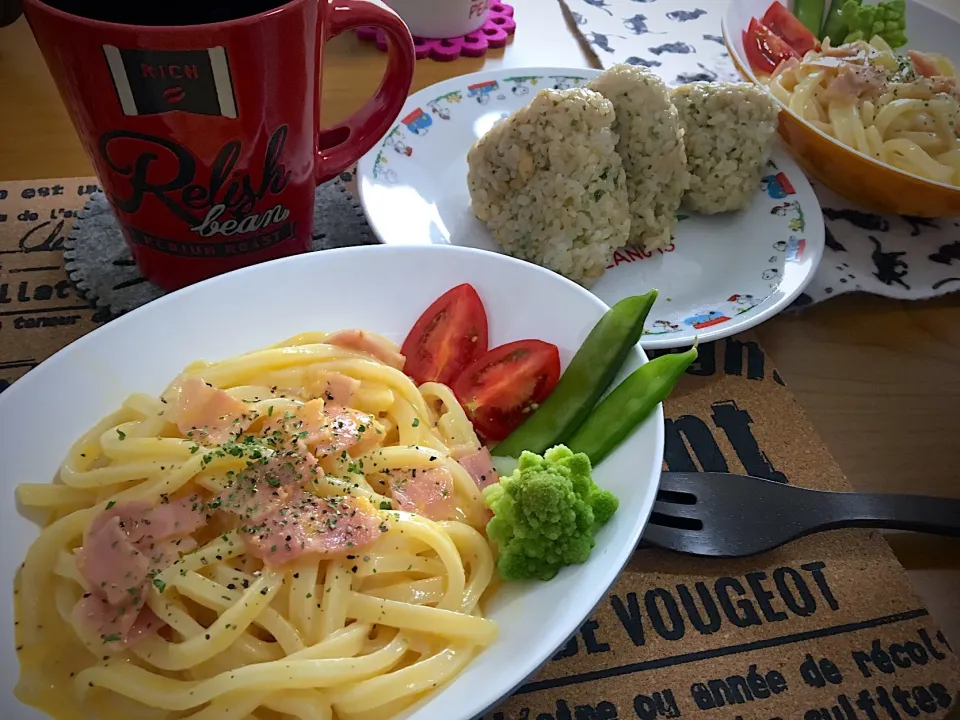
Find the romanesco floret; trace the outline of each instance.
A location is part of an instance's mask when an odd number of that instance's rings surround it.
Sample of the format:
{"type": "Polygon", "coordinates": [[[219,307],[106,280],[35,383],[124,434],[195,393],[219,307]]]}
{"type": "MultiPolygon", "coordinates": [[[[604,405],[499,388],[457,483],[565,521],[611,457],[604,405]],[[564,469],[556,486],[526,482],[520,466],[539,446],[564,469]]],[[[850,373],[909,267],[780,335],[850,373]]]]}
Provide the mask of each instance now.
{"type": "Polygon", "coordinates": [[[595,535],[599,528],[609,520],[618,508],[618,499],[611,492],[600,489],[591,478],[591,466],[588,457],[561,445],[546,451],[543,457],[530,452],[522,452],[517,470],[484,490],[482,498],[495,515],[487,525],[487,537],[498,546],[498,571],[505,580],[535,579],[551,580],[563,566],[586,561],[595,544],[595,535]]]}

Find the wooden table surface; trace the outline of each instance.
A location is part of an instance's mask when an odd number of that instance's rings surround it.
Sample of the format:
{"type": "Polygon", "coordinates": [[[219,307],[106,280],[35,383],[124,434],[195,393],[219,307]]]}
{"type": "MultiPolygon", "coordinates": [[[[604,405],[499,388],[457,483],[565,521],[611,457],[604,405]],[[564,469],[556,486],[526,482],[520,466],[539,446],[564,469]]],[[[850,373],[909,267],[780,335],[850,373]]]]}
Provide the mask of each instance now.
{"type": "MultiPolygon", "coordinates": [[[[960,497],[960,477],[951,447],[958,441],[960,398],[960,305],[956,296],[927,302],[898,302],[873,296],[842,296],[795,316],[775,318],[760,327],[757,333],[799,401],[854,486],[861,490],[922,493],[960,497]]],[[[93,175],[92,171],[23,18],[0,32],[0,180],[93,175]]],[[[522,0],[517,11],[518,30],[510,46],[483,58],[441,63],[426,60],[418,62],[414,90],[484,67],[565,66],[596,65],[595,60],[573,35],[556,0],[522,0]]],[[[890,544],[955,647],[960,647],[960,541],[897,533],[889,536],[890,544]]],[[[384,55],[349,35],[329,43],[325,63],[324,118],[328,124],[346,116],[374,91],[384,67],[384,55]]],[[[955,0],[927,0],[959,15],[955,0]]]]}

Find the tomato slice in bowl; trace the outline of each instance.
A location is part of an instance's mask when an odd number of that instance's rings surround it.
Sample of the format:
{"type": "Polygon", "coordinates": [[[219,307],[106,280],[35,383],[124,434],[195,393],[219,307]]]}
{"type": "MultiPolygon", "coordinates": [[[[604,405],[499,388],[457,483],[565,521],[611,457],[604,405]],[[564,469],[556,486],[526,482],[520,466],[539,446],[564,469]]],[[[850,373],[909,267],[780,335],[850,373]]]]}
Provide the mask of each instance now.
{"type": "Polygon", "coordinates": [[[488,348],[488,322],[483,304],[475,289],[470,285],[465,283],[450,289],[431,304],[418,319],[403,343],[401,351],[406,359],[403,371],[419,384],[434,382],[450,385],[465,367],[485,353],[488,348]]]}
{"type": "Polygon", "coordinates": [[[755,18],[752,18],[747,30],[743,32],[742,39],[747,58],[753,70],[771,75],[780,63],[792,57],[799,58],[799,54],[788,44],[755,18]]]}
{"type": "Polygon", "coordinates": [[[762,18],[760,22],[776,35],[783,40],[802,57],[810,50],[819,49],[820,43],[816,37],[792,12],[778,1],[774,0],[762,18]]]}
{"type": "Polygon", "coordinates": [[[552,392],[562,374],[558,347],[540,340],[529,339],[508,343],[492,349],[467,367],[454,384],[453,391],[479,434],[486,440],[497,441],[504,439],[525,420],[552,392]]]}

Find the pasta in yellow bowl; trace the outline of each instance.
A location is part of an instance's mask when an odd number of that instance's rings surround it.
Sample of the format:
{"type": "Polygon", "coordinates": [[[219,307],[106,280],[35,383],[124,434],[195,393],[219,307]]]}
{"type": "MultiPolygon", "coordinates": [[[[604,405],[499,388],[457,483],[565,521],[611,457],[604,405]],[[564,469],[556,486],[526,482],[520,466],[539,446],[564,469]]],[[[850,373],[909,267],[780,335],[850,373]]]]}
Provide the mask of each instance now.
{"type": "Polygon", "coordinates": [[[769,1],[738,0],[732,3],[723,21],[724,38],[737,69],[745,79],[768,88],[781,105],[779,132],[805,171],[825,185],[868,210],[933,218],[960,215],[960,141],[956,132],[960,115],[960,93],[955,65],[946,55],[911,51],[898,55],[879,36],[835,46],[829,40],[799,57],[786,58],[769,74],[751,66],[741,33],[754,14],[762,13],[769,1]]]}

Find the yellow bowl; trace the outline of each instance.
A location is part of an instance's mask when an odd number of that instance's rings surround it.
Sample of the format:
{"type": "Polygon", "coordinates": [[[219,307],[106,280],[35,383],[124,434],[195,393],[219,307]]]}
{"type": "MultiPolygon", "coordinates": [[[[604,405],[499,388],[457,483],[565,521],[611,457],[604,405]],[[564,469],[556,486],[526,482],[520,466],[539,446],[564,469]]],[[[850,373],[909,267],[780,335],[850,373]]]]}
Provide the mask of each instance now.
{"type": "MultiPolygon", "coordinates": [[[[778,101],[781,106],[779,117],[779,133],[797,161],[811,177],[865,209],[875,212],[933,218],[960,216],[960,187],[925,179],[882,162],[854,150],[804,121],[778,101]]],[[[741,33],[747,26],[751,16],[761,17],[771,0],[732,0],[722,23],[723,38],[735,66],[743,78],[762,87],[750,68],[743,51],[741,33]]],[[[960,33],[960,25],[934,11],[922,8],[953,27],[953,32],[960,33]]],[[[926,46],[927,50],[936,50],[950,54],[951,46],[939,48],[926,46]]],[[[908,35],[913,36],[908,13],[908,35]]]]}

